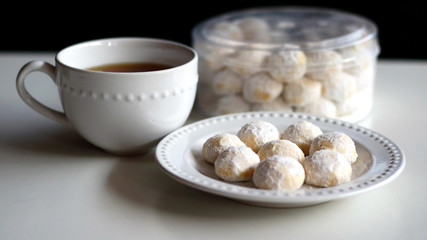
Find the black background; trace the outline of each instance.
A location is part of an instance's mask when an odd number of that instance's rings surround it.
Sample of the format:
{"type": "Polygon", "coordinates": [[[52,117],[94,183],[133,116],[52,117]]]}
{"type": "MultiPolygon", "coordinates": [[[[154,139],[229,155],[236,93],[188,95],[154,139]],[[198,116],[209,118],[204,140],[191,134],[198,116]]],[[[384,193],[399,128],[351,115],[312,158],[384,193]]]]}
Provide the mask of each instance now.
{"type": "Polygon", "coordinates": [[[69,45],[83,41],[101,38],[129,36],[150,37],[168,39],[191,45],[191,31],[196,24],[211,17],[227,12],[249,8],[269,6],[311,6],[332,8],[352,12],[366,17],[375,22],[379,30],[379,38],[381,49],[380,58],[401,59],[427,59],[427,11],[422,5],[422,1],[398,1],[397,3],[353,0],[331,1],[218,1],[209,0],[188,2],[168,1],[116,1],[110,2],[72,1],[35,3],[13,2],[10,7],[3,6],[0,18],[2,24],[0,46],[0,51],[4,52],[13,51],[52,51],[56,52],[69,45]]]}

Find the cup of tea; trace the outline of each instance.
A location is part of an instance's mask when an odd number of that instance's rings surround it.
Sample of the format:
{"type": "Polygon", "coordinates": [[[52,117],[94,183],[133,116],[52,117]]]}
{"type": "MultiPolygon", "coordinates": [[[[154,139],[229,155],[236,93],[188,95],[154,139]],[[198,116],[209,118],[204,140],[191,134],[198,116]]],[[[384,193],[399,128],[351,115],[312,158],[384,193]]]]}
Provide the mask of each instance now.
{"type": "Polygon", "coordinates": [[[198,55],[192,48],[176,42],[166,40],[147,38],[107,38],[79,43],[66,48],[57,53],[55,60],[55,65],[42,61],[32,61],[23,66],[17,76],[16,82],[17,90],[22,100],[34,110],[47,117],[75,129],[80,135],[93,144],[109,152],[120,154],[136,154],[145,152],[157,143],[163,136],[180,127],[185,123],[193,107],[198,79],[197,69],[198,55]],[[43,72],[53,79],[58,88],[63,112],[54,110],[37,101],[27,90],[25,86],[25,81],[28,75],[35,71],[43,72]]]}

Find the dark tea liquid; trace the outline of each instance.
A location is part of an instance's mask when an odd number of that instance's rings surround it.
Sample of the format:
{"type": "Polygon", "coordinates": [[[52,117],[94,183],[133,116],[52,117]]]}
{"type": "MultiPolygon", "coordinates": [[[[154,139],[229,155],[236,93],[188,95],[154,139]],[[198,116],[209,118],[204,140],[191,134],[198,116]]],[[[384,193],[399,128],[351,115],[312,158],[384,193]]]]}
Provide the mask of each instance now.
{"type": "Polygon", "coordinates": [[[111,72],[142,72],[155,71],[168,69],[174,67],[172,66],[163,64],[155,63],[144,62],[141,62],[137,63],[119,63],[102,65],[89,68],[87,69],[90,70],[94,71],[111,72]]]}

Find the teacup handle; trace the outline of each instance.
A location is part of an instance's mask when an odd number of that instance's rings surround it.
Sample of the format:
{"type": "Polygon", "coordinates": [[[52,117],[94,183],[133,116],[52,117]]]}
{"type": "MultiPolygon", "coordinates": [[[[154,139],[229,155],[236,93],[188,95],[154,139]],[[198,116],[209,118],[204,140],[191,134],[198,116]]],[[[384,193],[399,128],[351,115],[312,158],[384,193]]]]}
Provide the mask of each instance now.
{"type": "Polygon", "coordinates": [[[31,95],[27,90],[25,86],[25,80],[28,75],[33,72],[38,71],[42,72],[46,74],[53,80],[55,79],[55,67],[48,63],[44,61],[31,61],[24,65],[19,72],[17,76],[16,83],[17,90],[20,96],[26,104],[39,113],[51,119],[63,124],[71,127],[71,125],[67,119],[65,113],[57,111],[46,106],[35,99],[31,95]]]}

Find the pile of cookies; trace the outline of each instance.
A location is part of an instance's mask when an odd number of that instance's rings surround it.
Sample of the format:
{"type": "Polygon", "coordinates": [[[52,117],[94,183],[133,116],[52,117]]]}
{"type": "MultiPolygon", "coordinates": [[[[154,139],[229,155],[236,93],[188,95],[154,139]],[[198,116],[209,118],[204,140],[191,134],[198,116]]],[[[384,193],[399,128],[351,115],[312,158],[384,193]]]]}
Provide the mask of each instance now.
{"type": "Polygon", "coordinates": [[[310,122],[302,120],[289,126],[281,132],[271,122],[256,120],[243,125],[236,134],[226,133],[219,133],[207,139],[204,143],[202,149],[202,154],[205,160],[214,166],[216,175],[221,179],[228,182],[243,181],[252,181],[257,188],[264,189],[290,191],[300,188],[304,183],[319,187],[330,187],[349,182],[352,174],[352,164],[356,161],[358,156],[354,141],[344,133],[335,131],[329,132],[324,132],[317,126],[310,122]]]}
{"type": "Polygon", "coordinates": [[[272,111],[303,112],[327,117],[361,119],[370,111],[375,75],[375,66],[379,49],[376,37],[376,30],[370,22],[333,11],[327,11],[308,9],[285,9],[279,9],[242,12],[223,16],[201,24],[194,31],[194,47],[199,55],[199,69],[200,79],[198,87],[198,106],[205,114],[214,115],[252,111],[272,111]]]}

